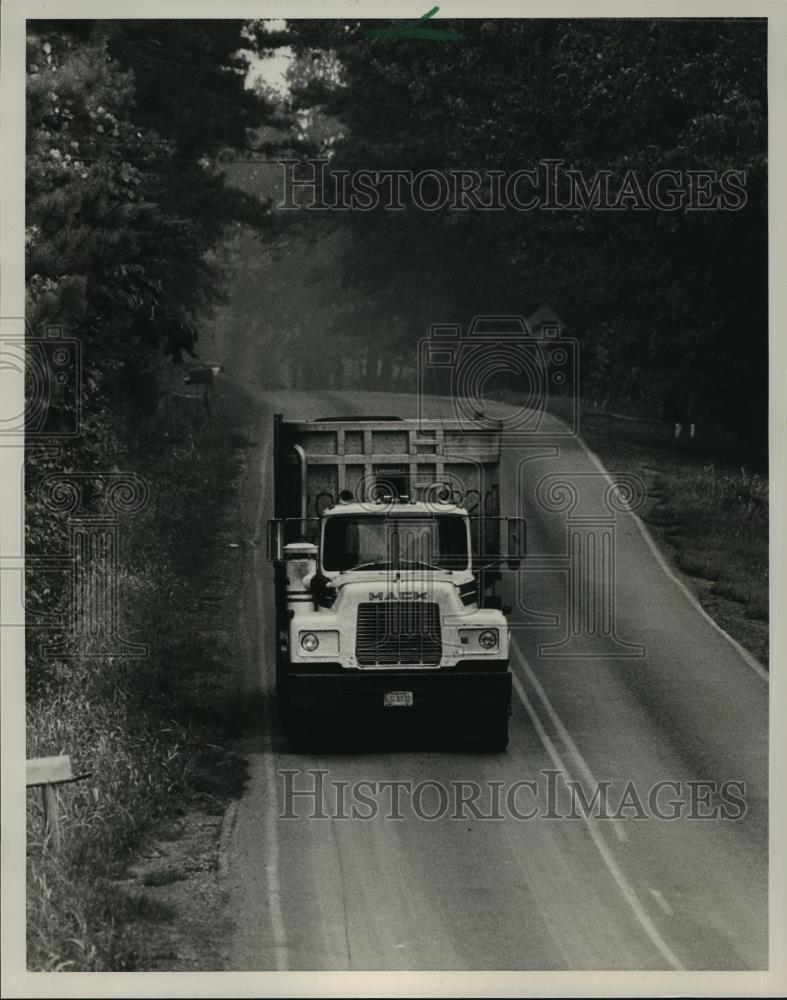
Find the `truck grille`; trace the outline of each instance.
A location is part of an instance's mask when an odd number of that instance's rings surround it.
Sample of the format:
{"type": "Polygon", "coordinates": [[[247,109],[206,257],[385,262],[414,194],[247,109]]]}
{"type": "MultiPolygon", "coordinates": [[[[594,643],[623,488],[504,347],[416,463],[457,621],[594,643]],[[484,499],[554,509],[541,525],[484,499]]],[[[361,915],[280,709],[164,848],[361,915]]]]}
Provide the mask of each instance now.
{"type": "Polygon", "coordinates": [[[363,603],[358,606],[356,645],[356,657],[360,665],[439,664],[442,652],[439,607],[437,603],[397,601],[383,604],[363,603]]]}

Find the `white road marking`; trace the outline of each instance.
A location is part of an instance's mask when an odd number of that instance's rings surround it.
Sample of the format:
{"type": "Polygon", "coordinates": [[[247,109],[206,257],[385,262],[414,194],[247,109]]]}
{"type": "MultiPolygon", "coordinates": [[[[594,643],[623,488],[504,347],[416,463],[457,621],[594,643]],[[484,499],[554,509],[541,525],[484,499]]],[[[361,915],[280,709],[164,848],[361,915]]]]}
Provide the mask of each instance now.
{"type": "Polygon", "coordinates": [[[273,764],[272,729],[272,720],[269,701],[265,713],[266,730],[263,748],[263,756],[266,774],[267,798],[265,824],[265,831],[267,861],[265,869],[268,896],[270,908],[270,920],[273,933],[276,971],[286,971],[289,967],[286,929],[281,902],[281,888],[279,876],[279,848],[277,832],[277,805],[276,790],[278,786],[273,764]]]}
{"type": "Polygon", "coordinates": [[[628,835],[624,828],[618,820],[612,820],[612,826],[617,840],[622,843],[628,842],[628,835]]]}
{"type": "MultiPolygon", "coordinates": [[[[769,674],[751,653],[747,650],[728,633],[707,613],[691,590],[677,577],[667,563],[646,525],[634,511],[629,511],[636,527],[641,536],[650,549],[662,571],[684,594],[694,608],[725,640],[729,642],[755,674],[769,684],[769,674]]],[[[581,438],[575,438],[588,456],[591,462],[610,484],[614,486],[614,481],[600,459],[581,438]]]]}
{"type": "MultiPolygon", "coordinates": [[[[582,818],[601,857],[633,913],[653,944],[674,971],[685,971],[685,967],[669,946],[645,910],[636,893],[615,860],[595,821],[583,811],[582,818]]],[[[516,674],[513,673],[513,683],[523,705],[531,720],[542,743],[557,769],[565,775],[570,773],[544,728],[516,674]]]]}
{"type": "MultiPolygon", "coordinates": [[[[266,784],[265,836],[267,861],[265,867],[266,884],[270,910],[270,920],[274,943],[274,954],[277,971],[286,971],[289,966],[286,928],[281,901],[281,887],[279,875],[279,860],[277,790],[278,786],[273,761],[273,746],[272,742],[273,722],[270,697],[266,699],[262,754],[264,763],[266,784]]],[[[262,623],[264,618],[263,577],[258,564],[259,551],[255,544],[252,550],[257,622],[262,623]]],[[[260,480],[257,507],[255,514],[255,543],[259,537],[265,484],[264,479],[270,445],[269,436],[268,447],[260,462],[260,480]]],[[[258,653],[263,653],[259,641],[256,645],[258,653]]]]}
{"type": "Polygon", "coordinates": [[[233,799],[225,812],[222,822],[219,839],[219,847],[217,869],[217,874],[220,879],[226,878],[229,868],[229,845],[231,840],[238,809],[239,800],[233,799]]]}
{"type": "Polygon", "coordinates": [[[666,899],[661,891],[657,889],[649,888],[649,891],[656,901],[659,907],[666,916],[674,916],[674,911],[666,899]]]}
{"type": "MultiPolygon", "coordinates": [[[[577,769],[586,782],[593,788],[597,787],[598,783],[550,701],[543,688],[523,655],[516,645],[512,641],[511,648],[528,680],[538,695],[577,769]]],[[[628,842],[628,835],[622,822],[617,819],[610,819],[616,837],[619,842],[628,842]]]]}

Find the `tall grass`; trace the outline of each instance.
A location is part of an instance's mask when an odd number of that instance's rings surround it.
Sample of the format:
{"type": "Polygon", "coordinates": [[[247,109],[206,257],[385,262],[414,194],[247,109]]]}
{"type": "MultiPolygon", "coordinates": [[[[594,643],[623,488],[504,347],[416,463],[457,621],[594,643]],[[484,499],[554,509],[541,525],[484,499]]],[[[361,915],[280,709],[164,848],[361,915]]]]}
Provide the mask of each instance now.
{"type": "Polygon", "coordinates": [[[238,638],[230,631],[211,631],[202,602],[206,580],[231,577],[222,531],[238,520],[239,439],[217,423],[200,428],[166,426],[166,432],[133,468],[152,484],[152,503],[124,526],[122,558],[117,580],[122,636],[149,647],[149,656],[139,659],[92,659],[88,638],[72,639],[69,657],[47,657],[34,629],[28,635],[27,757],[70,754],[76,774],[89,772],[88,778],[62,787],[59,793],[62,849],[56,858],[45,842],[41,798],[31,790],[27,802],[28,869],[27,932],[29,969],[91,970],[132,968],[118,929],[144,905],[151,920],[161,916],[143,897],[128,898],[112,882],[123,876],[131,848],[163,817],[183,811],[197,795],[220,811],[223,801],[242,787],[243,769],[221,750],[221,742],[231,727],[238,638]]]}
{"type": "Polygon", "coordinates": [[[764,663],[768,663],[769,576],[769,491],[767,475],[718,457],[725,453],[715,447],[709,452],[700,440],[689,447],[675,447],[673,443],[647,439],[624,423],[595,418],[586,412],[582,424],[582,436],[601,457],[609,471],[636,473],[647,482],[648,498],[640,514],[654,532],[667,557],[693,581],[693,588],[708,613],[727,631],[764,663]]]}
{"type": "Polygon", "coordinates": [[[670,492],[670,506],[677,514],[680,529],[674,535],[679,566],[687,573],[710,581],[710,593],[741,604],[750,619],[767,621],[769,616],[768,562],[768,531],[769,497],[768,482],[764,477],[741,468],[737,471],[721,470],[710,464],[674,478],[670,492]]]}
{"type": "Polygon", "coordinates": [[[717,470],[713,464],[707,464],[685,477],[682,483],[685,499],[706,511],[709,516],[715,519],[722,517],[727,526],[744,530],[754,527],[768,526],[769,494],[767,479],[742,467],[736,472],[717,470]]]}
{"type": "Polygon", "coordinates": [[[45,843],[40,796],[28,794],[28,963],[31,968],[95,970],[122,964],[114,932],[122,900],[114,897],[108,882],[121,873],[123,860],[141,832],[184,800],[188,790],[184,780],[188,756],[184,727],[175,721],[162,728],[152,712],[140,713],[129,703],[128,678],[115,676],[110,683],[96,683],[89,666],[75,664],[68,684],[43,692],[27,710],[28,754],[35,757],[70,752],[77,771],[90,770],[89,778],[61,787],[58,804],[62,843],[61,855],[53,857],[45,843]]]}

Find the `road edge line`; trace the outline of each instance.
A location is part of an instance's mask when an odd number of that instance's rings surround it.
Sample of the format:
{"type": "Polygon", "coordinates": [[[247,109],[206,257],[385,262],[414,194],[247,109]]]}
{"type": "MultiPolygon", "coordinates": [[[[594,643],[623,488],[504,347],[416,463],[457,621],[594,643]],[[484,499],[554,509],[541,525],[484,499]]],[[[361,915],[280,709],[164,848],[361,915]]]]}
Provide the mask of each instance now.
{"type": "Polygon", "coordinates": [[[276,968],[278,972],[289,971],[288,957],[289,953],[286,927],[281,902],[281,885],[279,877],[279,846],[277,828],[278,813],[276,808],[277,796],[276,772],[273,764],[272,717],[270,703],[266,701],[265,721],[268,727],[262,753],[268,786],[267,791],[268,805],[265,814],[267,857],[265,868],[265,874],[270,911],[270,920],[273,933],[276,968]]]}
{"type": "Polygon", "coordinates": [[[217,868],[217,874],[219,878],[223,880],[228,875],[229,867],[229,861],[228,856],[230,840],[234,826],[238,807],[240,801],[234,798],[229,804],[224,813],[222,820],[219,838],[217,868]]]}
{"type": "MultiPolygon", "coordinates": [[[[541,701],[559,736],[565,745],[569,755],[573,757],[581,776],[592,786],[596,786],[598,783],[580,751],[547,695],[526,658],[516,644],[512,643],[511,648],[519,661],[530,683],[541,701]]],[[[611,823],[617,838],[620,842],[628,842],[628,835],[620,821],[612,818],[611,823]]]]}
{"type": "MultiPolygon", "coordinates": [[[[583,812],[582,817],[596,848],[627,903],[650,940],[674,972],[687,970],[671,949],[646,911],[635,891],[617,863],[596,824],[583,812]]],[[[513,685],[547,753],[562,775],[571,775],[543,726],[517,675],[512,671],[513,685]]]]}
{"type": "MultiPolygon", "coordinates": [[[[279,877],[279,848],[277,824],[278,819],[276,774],[273,762],[273,714],[269,688],[265,697],[263,745],[261,754],[268,788],[263,790],[267,799],[265,814],[265,839],[267,850],[265,873],[276,968],[277,972],[287,971],[289,954],[286,928],[281,901],[281,885],[279,877]]],[[[260,448],[259,461],[259,491],[255,508],[255,543],[259,536],[264,501],[265,475],[268,459],[272,450],[272,435],[268,439],[269,447],[260,448]]],[[[254,575],[254,594],[258,622],[264,621],[263,577],[259,564],[259,550],[256,543],[252,549],[252,564],[254,575]]],[[[268,666],[260,678],[269,674],[268,666]]],[[[257,650],[264,659],[262,649],[257,650]]]]}

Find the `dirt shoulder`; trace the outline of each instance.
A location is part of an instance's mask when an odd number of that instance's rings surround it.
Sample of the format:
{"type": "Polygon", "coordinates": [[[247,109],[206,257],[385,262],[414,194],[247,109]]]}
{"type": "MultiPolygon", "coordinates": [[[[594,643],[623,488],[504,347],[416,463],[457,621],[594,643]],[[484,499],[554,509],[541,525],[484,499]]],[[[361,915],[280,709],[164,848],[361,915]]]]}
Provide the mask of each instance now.
{"type": "Polygon", "coordinates": [[[156,831],[133,857],[122,878],[112,885],[125,899],[124,924],[119,928],[124,962],[121,968],[149,971],[213,971],[224,969],[224,942],[231,930],[224,915],[225,899],[220,877],[221,838],[224,810],[214,814],[190,808],[182,817],[172,820],[156,831]]]}

